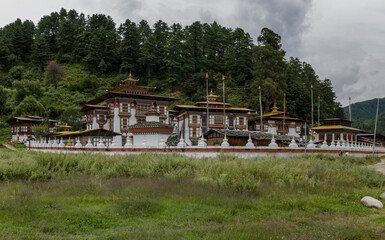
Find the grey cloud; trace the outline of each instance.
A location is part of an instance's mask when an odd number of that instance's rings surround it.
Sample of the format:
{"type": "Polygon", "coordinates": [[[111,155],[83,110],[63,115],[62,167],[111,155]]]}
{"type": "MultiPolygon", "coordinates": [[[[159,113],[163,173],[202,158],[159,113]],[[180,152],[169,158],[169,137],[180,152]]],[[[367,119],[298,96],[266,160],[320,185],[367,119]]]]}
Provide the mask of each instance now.
{"type": "Polygon", "coordinates": [[[302,33],[306,31],[310,24],[307,17],[311,11],[312,1],[302,0],[296,0],[292,1],[288,0],[273,0],[269,1],[257,0],[238,0],[238,5],[236,14],[238,17],[236,22],[243,27],[256,39],[259,34],[259,30],[263,27],[267,27],[280,34],[282,38],[283,48],[287,51],[289,56],[295,56],[298,52],[297,50],[300,46],[302,33]]]}

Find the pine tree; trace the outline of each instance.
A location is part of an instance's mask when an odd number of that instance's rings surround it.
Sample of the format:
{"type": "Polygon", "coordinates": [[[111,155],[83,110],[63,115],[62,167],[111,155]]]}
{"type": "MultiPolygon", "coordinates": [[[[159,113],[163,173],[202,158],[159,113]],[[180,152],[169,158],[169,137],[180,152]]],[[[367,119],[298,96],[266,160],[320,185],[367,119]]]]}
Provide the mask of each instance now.
{"type": "Polygon", "coordinates": [[[121,38],[119,49],[119,55],[122,62],[120,66],[120,73],[136,72],[134,73],[139,72],[138,65],[139,61],[140,49],[140,33],[138,28],[135,23],[130,21],[131,20],[126,20],[126,22],[120,26],[118,31],[121,38]]]}

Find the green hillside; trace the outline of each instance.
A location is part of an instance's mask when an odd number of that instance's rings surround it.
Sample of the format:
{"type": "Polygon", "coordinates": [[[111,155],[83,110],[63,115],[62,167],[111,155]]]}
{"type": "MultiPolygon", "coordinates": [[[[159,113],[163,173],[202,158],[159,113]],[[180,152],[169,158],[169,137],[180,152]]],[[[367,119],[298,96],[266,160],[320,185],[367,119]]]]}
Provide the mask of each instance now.
{"type": "Polygon", "coordinates": [[[281,43],[281,36],[266,27],[262,29],[258,38],[254,41],[247,32],[239,28],[233,29],[222,26],[215,22],[211,23],[195,22],[185,27],[177,23],[169,24],[160,20],[151,26],[145,19],[136,24],[128,19],[118,26],[111,17],[101,14],[86,15],[72,10],[61,10],[42,17],[36,24],[31,21],[18,19],[0,29],[0,128],[7,127],[6,119],[14,115],[38,115],[64,121],[72,125],[74,120],[79,118],[79,110],[85,102],[103,94],[108,89],[118,84],[132,72],[134,78],[140,79],[139,85],[156,86],[155,94],[178,97],[186,104],[204,99],[206,88],[205,73],[209,73],[209,87],[215,94],[222,95],[222,76],[225,76],[226,90],[226,100],[234,105],[259,110],[258,87],[262,86],[262,100],[264,113],[276,103],[278,107],[283,108],[283,93],[287,94],[287,111],[305,119],[310,119],[310,85],[313,85],[314,95],[321,96],[322,118],[343,116],[343,110],[337,101],[330,79],[320,79],[311,65],[296,58],[287,57],[281,43]]]}
{"type": "MultiPolygon", "coordinates": [[[[352,113],[352,120],[369,120],[375,118],[376,112],[377,103],[377,99],[372,99],[370,100],[354,103],[351,105],[352,113]]],[[[379,114],[385,112],[385,98],[381,98],[383,99],[380,99],[379,114]]],[[[349,106],[347,106],[343,108],[344,110],[346,119],[349,119],[349,106]]]]}
{"type": "MultiPolygon", "coordinates": [[[[370,132],[374,131],[375,124],[375,120],[377,104],[377,98],[369,100],[352,104],[351,109],[352,107],[352,122],[353,120],[352,126],[356,128],[362,129],[370,132]]],[[[380,100],[379,112],[379,116],[377,126],[377,132],[385,136],[385,97],[380,100]]],[[[349,106],[343,108],[345,113],[346,119],[349,119],[349,106]]]]}

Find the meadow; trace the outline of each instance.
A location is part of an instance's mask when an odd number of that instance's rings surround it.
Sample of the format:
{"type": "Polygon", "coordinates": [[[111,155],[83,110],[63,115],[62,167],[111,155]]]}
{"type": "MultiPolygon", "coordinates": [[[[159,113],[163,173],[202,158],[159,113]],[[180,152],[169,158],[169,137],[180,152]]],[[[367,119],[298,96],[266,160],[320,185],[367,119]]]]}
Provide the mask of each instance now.
{"type": "Polygon", "coordinates": [[[366,194],[377,198],[385,189],[385,177],[366,167],[379,161],[379,157],[355,158],[350,156],[338,157],[322,155],[311,155],[286,159],[273,157],[267,158],[241,159],[229,156],[197,159],[174,155],[144,154],[140,155],[114,156],[83,154],[56,154],[33,152],[23,149],[13,152],[0,148],[0,239],[385,239],[385,210],[364,208],[359,201],[366,194]]]}

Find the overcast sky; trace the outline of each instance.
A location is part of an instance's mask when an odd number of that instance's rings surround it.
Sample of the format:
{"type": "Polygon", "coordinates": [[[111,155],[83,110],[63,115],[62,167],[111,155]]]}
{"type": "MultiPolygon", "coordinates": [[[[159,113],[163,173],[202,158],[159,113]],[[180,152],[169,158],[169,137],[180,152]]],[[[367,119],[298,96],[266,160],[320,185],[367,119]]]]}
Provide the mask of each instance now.
{"type": "Polygon", "coordinates": [[[286,58],[296,57],[311,64],[321,79],[327,78],[331,79],[339,101],[345,106],[350,95],[354,102],[385,96],[385,1],[377,0],[364,1],[359,0],[230,0],[85,0],[0,0],[0,26],[4,26],[18,18],[31,20],[36,24],[43,15],[47,15],[62,8],[73,9],[86,14],[101,13],[111,16],[118,25],[126,19],[138,22],[143,18],[151,24],[160,19],[170,24],[177,23],[188,25],[195,21],[208,22],[216,21],[223,26],[234,28],[239,27],[250,33],[255,40],[263,27],[268,27],[282,36],[283,49],[287,52],[286,58]]]}

